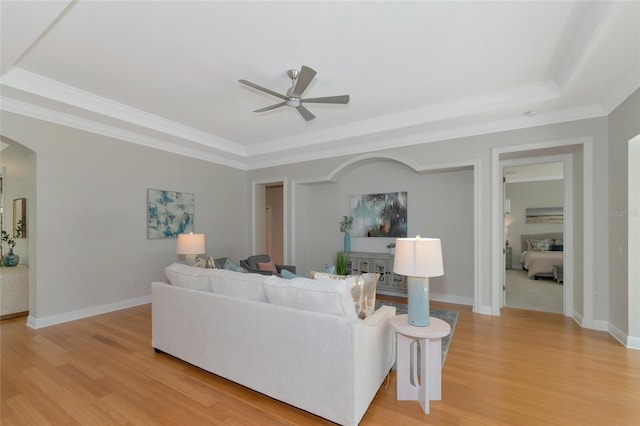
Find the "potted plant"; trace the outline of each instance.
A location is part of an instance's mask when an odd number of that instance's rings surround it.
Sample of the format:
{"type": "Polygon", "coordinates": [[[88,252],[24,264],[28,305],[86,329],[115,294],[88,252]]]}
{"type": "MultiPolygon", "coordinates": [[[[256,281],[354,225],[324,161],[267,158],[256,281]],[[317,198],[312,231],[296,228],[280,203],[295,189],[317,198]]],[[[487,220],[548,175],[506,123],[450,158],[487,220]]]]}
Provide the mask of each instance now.
{"type": "Polygon", "coordinates": [[[396,243],[394,242],[387,244],[387,246],[386,246],[390,254],[394,254],[395,252],[396,243]]]}
{"type": "Polygon", "coordinates": [[[344,245],[343,249],[345,253],[350,251],[350,236],[349,232],[353,225],[353,216],[344,216],[340,224],[340,232],[344,232],[344,245]]]}
{"type": "Polygon", "coordinates": [[[1,235],[2,242],[6,242],[9,247],[9,251],[7,255],[2,256],[2,265],[7,267],[12,266],[16,266],[19,261],[19,257],[12,252],[17,242],[4,230],[2,230],[1,235]]]}
{"type": "Polygon", "coordinates": [[[335,263],[335,271],[337,275],[347,275],[348,255],[346,252],[338,252],[336,256],[335,263]]]}

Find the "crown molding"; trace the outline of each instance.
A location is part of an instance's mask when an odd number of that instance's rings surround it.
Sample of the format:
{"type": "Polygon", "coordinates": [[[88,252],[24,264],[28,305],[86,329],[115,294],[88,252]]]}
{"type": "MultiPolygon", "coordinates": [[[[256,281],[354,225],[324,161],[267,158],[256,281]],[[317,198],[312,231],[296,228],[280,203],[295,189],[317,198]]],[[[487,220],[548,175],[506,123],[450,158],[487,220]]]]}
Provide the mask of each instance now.
{"type": "Polygon", "coordinates": [[[207,133],[129,106],[44,77],[18,68],[13,68],[2,77],[2,85],[34,95],[105,116],[148,129],[190,141],[194,143],[219,150],[233,155],[246,156],[246,148],[242,145],[207,133]]]}
{"type": "Polygon", "coordinates": [[[116,127],[47,108],[27,103],[7,97],[0,97],[0,109],[4,111],[88,132],[160,150],[238,169],[247,170],[244,162],[231,160],[225,157],[190,148],[165,140],[122,129],[116,127]]]}

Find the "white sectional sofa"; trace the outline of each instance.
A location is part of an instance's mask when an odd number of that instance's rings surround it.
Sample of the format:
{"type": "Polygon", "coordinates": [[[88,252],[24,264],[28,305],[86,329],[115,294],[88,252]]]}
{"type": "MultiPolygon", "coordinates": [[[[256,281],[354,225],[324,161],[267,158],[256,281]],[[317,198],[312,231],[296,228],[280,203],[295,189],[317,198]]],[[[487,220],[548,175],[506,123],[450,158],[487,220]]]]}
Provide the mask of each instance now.
{"type": "Polygon", "coordinates": [[[303,278],[288,280],[256,274],[246,274],[224,270],[196,268],[187,265],[173,264],[165,269],[170,283],[152,282],[152,345],[155,350],[163,352],[274,398],[342,425],[355,425],[359,423],[395,361],[394,332],[388,321],[395,315],[395,307],[383,306],[366,319],[358,319],[348,280],[314,280],[303,278]]]}

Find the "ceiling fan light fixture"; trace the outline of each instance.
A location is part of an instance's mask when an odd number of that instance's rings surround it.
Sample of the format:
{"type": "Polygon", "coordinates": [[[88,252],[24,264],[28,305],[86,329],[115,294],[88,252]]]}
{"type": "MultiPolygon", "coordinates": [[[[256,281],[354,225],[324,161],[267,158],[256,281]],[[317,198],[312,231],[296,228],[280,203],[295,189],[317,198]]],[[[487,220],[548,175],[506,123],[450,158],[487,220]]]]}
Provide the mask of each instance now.
{"type": "Polygon", "coordinates": [[[286,102],[286,103],[288,106],[296,108],[300,106],[301,105],[301,101],[300,98],[290,97],[286,102]]]}

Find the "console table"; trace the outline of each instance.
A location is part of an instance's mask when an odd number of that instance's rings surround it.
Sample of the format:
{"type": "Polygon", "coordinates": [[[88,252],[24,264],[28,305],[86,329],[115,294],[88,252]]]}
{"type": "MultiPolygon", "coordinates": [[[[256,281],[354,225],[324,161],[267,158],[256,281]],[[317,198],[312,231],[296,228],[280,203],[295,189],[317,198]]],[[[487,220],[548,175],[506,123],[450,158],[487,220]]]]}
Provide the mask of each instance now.
{"type": "Polygon", "coordinates": [[[384,294],[406,296],[407,290],[406,277],[393,273],[394,255],[389,253],[373,252],[347,252],[348,257],[347,270],[348,275],[368,273],[379,273],[380,277],[376,288],[377,293],[384,294]]]}
{"type": "Polygon", "coordinates": [[[389,321],[397,332],[397,400],[417,400],[425,413],[429,413],[430,400],[441,400],[441,370],[442,366],[441,339],[451,333],[451,326],[446,322],[438,318],[430,317],[429,326],[423,327],[412,326],[408,322],[408,315],[397,315],[389,321]],[[417,374],[418,365],[416,344],[420,344],[420,380],[417,374]]]}
{"type": "Polygon", "coordinates": [[[28,266],[21,264],[11,267],[2,267],[0,271],[0,319],[5,319],[25,314],[28,310],[29,278],[29,273],[28,266]]]}

